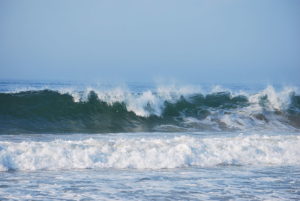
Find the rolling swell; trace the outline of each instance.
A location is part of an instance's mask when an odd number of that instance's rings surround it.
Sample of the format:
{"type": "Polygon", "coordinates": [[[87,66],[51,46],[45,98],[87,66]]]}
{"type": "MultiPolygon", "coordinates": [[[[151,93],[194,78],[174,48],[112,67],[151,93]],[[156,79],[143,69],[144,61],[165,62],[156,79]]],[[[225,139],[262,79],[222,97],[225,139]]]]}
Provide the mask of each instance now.
{"type": "Polygon", "coordinates": [[[142,126],[146,126],[146,118],[139,117],[133,112],[127,111],[125,104],[117,102],[110,105],[104,101],[100,101],[94,92],[90,92],[89,96],[87,101],[78,102],[74,102],[72,96],[68,94],[61,94],[57,92],[48,90],[44,90],[40,91],[31,91],[14,94],[1,94],[1,108],[1,121],[4,122],[4,129],[0,128],[2,133],[7,132],[11,133],[18,132],[26,132],[33,133],[44,132],[48,133],[63,132],[113,132],[130,131],[142,126]]]}
{"type": "Polygon", "coordinates": [[[175,96],[163,96],[159,93],[147,91],[147,92],[114,97],[111,94],[104,96],[92,90],[88,92],[85,100],[81,94],[79,99],[75,100],[74,95],[51,90],[46,90],[26,91],[14,93],[0,93],[0,133],[4,134],[19,133],[98,133],[117,132],[186,131],[201,131],[205,130],[222,131],[252,129],[296,129],[300,128],[300,96],[296,95],[293,91],[284,92],[277,94],[273,88],[270,87],[262,92],[252,95],[234,95],[229,92],[220,92],[210,93],[206,95],[199,93],[184,94],[175,96]]]}

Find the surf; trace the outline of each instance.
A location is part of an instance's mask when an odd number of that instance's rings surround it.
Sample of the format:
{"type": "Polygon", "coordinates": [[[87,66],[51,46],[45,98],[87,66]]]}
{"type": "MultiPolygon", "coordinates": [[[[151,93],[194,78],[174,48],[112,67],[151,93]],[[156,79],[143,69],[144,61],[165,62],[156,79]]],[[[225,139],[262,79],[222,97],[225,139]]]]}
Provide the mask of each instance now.
{"type": "Polygon", "coordinates": [[[265,89],[256,93],[234,92],[224,89],[220,89],[205,93],[193,88],[185,88],[173,89],[162,87],[152,90],[147,90],[140,92],[133,92],[120,88],[107,90],[87,89],[83,91],[46,89],[36,90],[14,91],[0,93],[0,134],[34,133],[103,133],[126,132],[153,132],[158,131],[162,132],[187,131],[224,131],[263,130],[287,130],[291,131],[300,129],[300,96],[294,88],[286,88],[277,92],[271,85],[265,89]]]}
{"type": "Polygon", "coordinates": [[[167,136],[160,134],[149,136],[145,135],[126,136],[118,136],[102,137],[98,135],[82,139],[74,138],[67,139],[63,138],[52,138],[49,140],[38,141],[28,140],[15,141],[5,140],[0,141],[0,171],[23,170],[35,171],[36,170],[59,170],[82,169],[105,169],[109,168],[120,169],[168,169],[177,168],[200,167],[235,166],[257,166],[300,165],[300,151],[298,148],[300,145],[300,137],[296,135],[277,136],[275,135],[248,135],[226,136],[219,135],[215,136],[189,135],[171,135],[167,136]]]}

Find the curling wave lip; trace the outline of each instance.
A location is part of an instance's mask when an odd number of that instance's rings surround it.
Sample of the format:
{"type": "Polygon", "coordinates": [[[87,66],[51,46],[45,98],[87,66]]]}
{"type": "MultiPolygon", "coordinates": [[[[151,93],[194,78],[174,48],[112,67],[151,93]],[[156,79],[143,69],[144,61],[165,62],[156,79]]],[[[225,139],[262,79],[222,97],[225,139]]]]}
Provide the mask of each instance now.
{"type": "Polygon", "coordinates": [[[277,91],[270,86],[263,90],[254,94],[240,93],[234,93],[230,91],[216,90],[207,94],[201,93],[194,89],[184,88],[178,90],[165,88],[159,88],[154,91],[148,90],[138,93],[134,93],[120,88],[104,91],[89,89],[85,91],[51,90],[47,89],[43,90],[22,91],[7,93],[0,93],[0,133],[4,134],[33,133],[72,133],[76,132],[87,133],[128,132],[147,132],[160,131],[164,132],[185,131],[213,131],[258,130],[285,130],[292,131],[300,128],[300,96],[291,88],[287,88],[281,91],[277,91]]]}

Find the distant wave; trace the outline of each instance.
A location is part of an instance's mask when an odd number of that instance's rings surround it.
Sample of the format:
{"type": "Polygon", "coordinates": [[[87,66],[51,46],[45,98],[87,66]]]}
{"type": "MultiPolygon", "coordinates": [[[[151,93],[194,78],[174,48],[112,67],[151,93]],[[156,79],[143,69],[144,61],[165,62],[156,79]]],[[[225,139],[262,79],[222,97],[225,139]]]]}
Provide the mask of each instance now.
{"type": "Polygon", "coordinates": [[[67,140],[59,139],[51,141],[24,141],[20,142],[0,141],[0,171],[19,170],[49,170],[99,168],[116,168],[151,169],[194,167],[235,166],[284,165],[300,165],[300,137],[291,135],[279,136],[270,136],[252,135],[250,136],[222,137],[209,137],[177,136],[169,138],[160,137],[109,138],[94,138],[79,140],[67,140]]]}
{"type": "Polygon", "coordinates": [[[0,133],[4,134],[21,133],[88,133],[162,131],[170,132],[175,131],[226,131],[252,129],[294,130],[300,128],[300,97],[293,88],[287,88],[278,92],[271,86],[259,92],[251,94],[243,92],[236,93],[225,90],[219,90],[204,94],[189,88],[168,89],[163,87],[153,91],[149,90],[139,93],[134,93],[119,88],[105,91],[99,91],[91,89],[84,91],[51,90],[47,89],[9,92],[0,94],[0,133]]]}

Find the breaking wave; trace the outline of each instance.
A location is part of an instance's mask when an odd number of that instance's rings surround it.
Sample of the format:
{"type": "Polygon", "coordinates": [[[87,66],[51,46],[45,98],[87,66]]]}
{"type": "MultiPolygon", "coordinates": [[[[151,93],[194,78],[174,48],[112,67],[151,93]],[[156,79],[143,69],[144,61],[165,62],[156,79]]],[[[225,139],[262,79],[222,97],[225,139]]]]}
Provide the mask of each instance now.
{"type": "Polygon", "coordinates": [[[80,140],[74,140],[58,139],[50,141],[23,141],[19,142],[3,141],[0,142],[0,171],[19,170],[47,170],[99,168],[113,168],[154,169],[171,168],[194,167],[233,166],[239,166],[280,165],[300,165],[300,137],[292,135],[278,136],[250,135],[252,136],[218,137],[206,137],[206,138],[194,136],[174,136],[170,138],[158,137],[111,138],[92,138],[80,140]]]}
{"type": "Polygon", "coordinates": [[[4,134],[21,133],[96,133],[119,132],[188,131],[225,131],[257,129],[296,130],[300,128],[300,97],[293,88],[286,88],[281,91],[277,91],[271,86],[257,93],[233,92],[226,90],[218,89],[208,93],[202,93],[198,90],[193,88],[171,88],[161,87],[155,90],[148,90],[136,93],[120,88],[100,91],[92,89],[88,89],[84,91],[68,90],[48,90],[50,89],[20,91],[0,93],[0,133],[4,134]]]}

